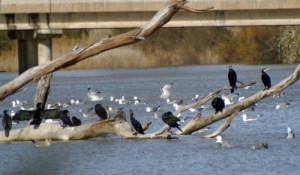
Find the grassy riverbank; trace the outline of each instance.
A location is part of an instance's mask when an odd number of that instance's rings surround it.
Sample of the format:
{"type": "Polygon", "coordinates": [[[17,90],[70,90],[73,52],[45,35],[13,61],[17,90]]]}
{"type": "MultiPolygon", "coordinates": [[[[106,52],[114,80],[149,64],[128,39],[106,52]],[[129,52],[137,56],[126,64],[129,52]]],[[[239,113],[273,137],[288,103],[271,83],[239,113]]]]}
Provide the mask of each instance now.
{"type": "MultiPolygon", "coordinates": [[[[242,63],[249,64],[263,64],[286,63],[280,52],[279,45],[282,40],[283,27],[234,27],[230,28],[224,27],[195,27],[193,28],[162,28],[147,39],[136,44],[114,49],[85,60],[67,69],[106,69],[129,68],[138,68],[168,66],[191,65],[206,64],[242,63]]],[[[78,43],[83,47],[93,42],[98,40],[106,34],[116,35],[131,30],[129,29],[104,29],[100,30],[75,30],[65,31],[62,37],[53,39],[53,57],[54,59],[68,52],[78,43]]],[[[17,71],[18,67],[17,52],[17,46],[16,41],[9,40],[4,32],[1,32],[0,61],[1,61],[0,70],[10,71],[17,71]]]]}

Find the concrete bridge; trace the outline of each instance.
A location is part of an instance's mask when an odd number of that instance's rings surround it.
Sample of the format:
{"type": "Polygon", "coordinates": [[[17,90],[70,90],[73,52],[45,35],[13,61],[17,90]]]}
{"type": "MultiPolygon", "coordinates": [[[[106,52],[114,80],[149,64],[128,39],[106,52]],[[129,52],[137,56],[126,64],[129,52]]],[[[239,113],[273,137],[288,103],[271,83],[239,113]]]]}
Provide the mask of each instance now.
{"type": "MultiPolygon", "coordinates": [[[[19,71],[22,72],[28,68],[34,66],[47,60],[51,59],[51,38],[62,35],[62,29],[81,29],[86,28],[90,29],[99,28],[126,28],[139,27],[146,23],[155,13],[163,7],[167,0],[37,0],[0,0],[0,30],[7,30],[10,38],[18,40],[19,62],[19,71]]],[[[215,7],[211,11],[201,14],[182,12],[177,13],[165,27],[189,27],[212,26],[244,26],[267,25],[300,25],[300,0],[191,0],[187,5],[193,8],[198,9],[209,7],[215,7]]]]}

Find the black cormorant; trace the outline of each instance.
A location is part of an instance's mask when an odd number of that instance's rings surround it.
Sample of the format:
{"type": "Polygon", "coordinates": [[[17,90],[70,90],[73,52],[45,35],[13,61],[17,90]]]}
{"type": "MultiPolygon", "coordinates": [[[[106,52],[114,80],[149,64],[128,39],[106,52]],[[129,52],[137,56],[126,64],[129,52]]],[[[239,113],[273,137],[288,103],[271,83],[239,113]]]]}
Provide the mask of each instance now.
{"type": "Polygon", "coordinates": [[[7,115],[8,110],[4,110],[4,115],[2,119],[2,124],[5,131],[5,136],[8,137],[9,137],[9,133],[12,127],[12,119],[8,113],[7,115]]]}
{"type": "Polygon", "coordinates": [[[36,108],[33,114],[33,118],[31,122],[28,124],[33,125],[34,125],[34,128],[36,128],[40,125],[42,121],[41,117],[43,110],[41,104],[42,103],[37,103],[36,106],[36,108]]]}
{"type": "Polygon", "coordinates": [[[72,122],[73,126],[80,126],[81,124],[81,120],[74,116],[72,118],[72,122]]]}
{"type": "Polygon", "coordinates": [[[223,108],[224,110],[225,104],[223,99],[219,97],[215,97],[211,103],[212,107],[215,109],[215,113],[220,112],[222,112],[223,108]]]}
{"type": "Polygon", "coordinates": [[[267,73],[265,72],[269,70],[270,69],[264,68],[260,71],[262,72],[261,79],[264,85],[264,90],[268,90],[271,86],[271,79],[267,73]]]}
{"type": "Polygon", "coordinates": [[[231,93],[234,93],[234,89],[237,89],[236,83],[237,81],[237,76],[236,72],[232,69],[232,66],[229,66],[228,77],[229,83],[232,89],[231,88],[231,93]]]}
{"type": "Polygon", "coordinates": [[[108,115],[106,109],[99,103],[100,104],[96,104],[95,107],[95,113],[103,120],[107,119],[108,117],[108,115]]]}
{"type": "Polygon", "coordinates": [[[65,111],[62,111],[61,115],[58,117],[62,120],[63,124],[64,125],[62,125],[64,129],[66,126],[73,126],[73,125],[70,119],[70,114],[68,110],[63,110],[65,111]]]}
{"type": "Polygon", "coordinates": [[[136,131],[136,132],[134,135],[138,134],[136,133],[141,134],[144,134],[144,131],[140,122],[133,117],[133,110],[131,109],[129,110],[130,114],[130,120],[133,127],[136,131]]]}
{"type": "Polygon", "coordinates": [[[16,112],[14,116],[12,116],[12,120],[17,122],[20,121],[29,120],[33,119],[34,115],[34,110],[20,110],[16,112]]]}
{"type": "Polygon", "coordinates": [[[174,127],[178,128],[181,132],[183,132],[179,126],[180,126],[177,122],[181,120],[179,119],[172,114],[173,113],[169,111],[165,113],[161,116],[161,117],[164,123],[168,124],[170,128],[174,127]]]}

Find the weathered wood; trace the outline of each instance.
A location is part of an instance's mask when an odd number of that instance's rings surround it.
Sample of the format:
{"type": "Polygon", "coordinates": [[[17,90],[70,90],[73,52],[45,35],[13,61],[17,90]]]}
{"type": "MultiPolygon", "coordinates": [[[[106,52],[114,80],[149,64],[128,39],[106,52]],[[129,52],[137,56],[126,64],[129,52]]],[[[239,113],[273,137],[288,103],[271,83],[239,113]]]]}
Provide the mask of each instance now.
{"type": "Polygon", "coordinates": [[[42,109],[46,108],[45,107],[46,102],[49,94],[50,85],[50,81],[52,76],[51,72],[50,74],[45,75],[40,78],[42,79],[40,79],[38,84],[37,89],[35,96],[34,102],[34,106],[36,106],[37,103],[41,103],[42,105],[42,109]]]}
{"type": "Polygon", "coordinates": [[[151,134],[146,134],[142,135],[140,134],[134,135],[134,132],[130,124],[126,121],[104,120],[99,120],[101,121],[96,121],[85,124],[80,126],[72,127],[66,127],[64,128],[58,124],[43,123],[36,129],[32,125],[24,128],[11,130],[9,136],[10,137],[6,137],[3,130],[0,133],[0,141],[3,142],[19,141],[42,140],[48,139],[55,140],[82,140],[96,137],[100,136],[104,136],[110,134],[114,134],[125,138],[154,139],[167,139],[171,138],[171,134],[163,134],[159,135],[151,134]]]}
{"type": "Polygon", "coordinates": [[[239,112],[237,109],[236,111],[231,114],[219,128],[214,132],[210,134],[203,136],[205,138],[210,138],[215,137],[219,135],[223,132],[229,127],[231,122],[239,112]]]}

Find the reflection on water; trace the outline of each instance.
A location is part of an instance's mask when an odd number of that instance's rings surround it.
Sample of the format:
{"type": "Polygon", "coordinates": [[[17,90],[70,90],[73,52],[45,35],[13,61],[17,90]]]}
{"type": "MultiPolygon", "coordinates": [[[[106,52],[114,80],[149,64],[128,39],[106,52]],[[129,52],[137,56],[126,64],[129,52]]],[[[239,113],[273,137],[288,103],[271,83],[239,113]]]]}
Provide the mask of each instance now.
{"type": "MultiPolygon", "coordinates": [[[[298,120],[300,113],[298,105],[300,101],[299,94],[300,84],[299,81],[284,91],[285,95],[279,98],[266,98],[257,104],[254,111],[246,112],[250,116],[261,115],[258,121],[244,123],[240,114],[233,120],[230,128],[221,136],[234,147],[226,149],[216,149],[215,144],[215,139],[202,139],[199,133],[189,136],[179,136],[179,139],[171,140],[128,140],[114,136],[110,136],[103,138],[96,138],[85,141],[53,142],[51,146],[46,148],[38,148],[28,142],[0,143],[1,157],[0,174],[127,174],[273,174],[299,174],[300,167],[298,163],[300,150],[298,136],[300,132],[298,120]],[[251,149],[252,144],[261,143],[268,143],[270,149],[257,151],[251,149]],[[291,127],[296,135],[296,140],[285,140],[286,127],[291,127]],[[291,105],[286,109],[276,110],[275,106],[279,103],[289,101],[291,105]]],[[[175,109],[171,105],[168,105],[159,98],[160,92],[160,87],[169,82],[174,83],[170,96],[178,99],[182,98],[185,104],[192,102],[191,98],[198,94],[202,96],[206,95],[211,91],[228,84],[227,77],[228,65],[219,65],[217,66],[201,66],[124,70],[61,71],[54,74],[51,84],[51,88],[48,103],[66,102],[72,99],[87,99],[87,88],[91,87],[104,93],[106,97],[114,96],[119,97],[123,96],[131,100],[135,95],[142,99],[152,106],[161,105],[160,113],[175,109]]],[[[233,65],[240,81],[247,82],[254,80],[258,83],[248,90],[238,89],[237,91],[242,96],[249,96],[263,88],[260,78],[260,71],[264,66],[272,69],[268,72],[274,85],[293,72],[296,65],[271,65],[257,66],[233,65]]],[[[164,125],[161,119],[155,119],[152,113],[145,112],[145,106],[136,106],[132,104],[120,105],[110,102],[108,98],[101,103],[116,107],[123,107],[129,117],[128,109],[132,108],[140,121],[149,121],[153,123],[147,132],[152,132],[164,125]]],[[[12,109],[10,101],[17,99],[31,103],[34,97],[36,83],[28,85],[25,90],[11,96],[0,102],[0,111],[7,109],[12,109]]],[[[67,107],[71,114],[81,118],[85,123],[96,119],[83,117],[78,109],[85,107],[91,107],[98,102],[88,102],[83,105],[75,105],[67,107]]],[[[0,86],[17,75],[2,73],[0,77],[0,86]]],[[[204,116],[213,113],[213,109],[206,109],[202,111],[204,116]]],[[[212,125],[210,130],[204,132],[211,132],[219,126],[219,122],[212,125]]],[[[195,115],[189,112],[185,112],[181,115],[190,116],[195,115]]],[[[27,123],[23,123],[18,126],[23,126],[27,123]]],[[[19,127],[14,125],[13,128],[19,127]]]]}

